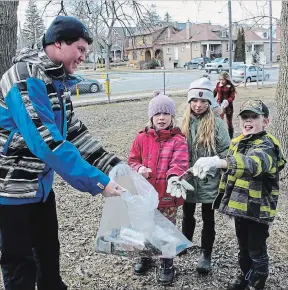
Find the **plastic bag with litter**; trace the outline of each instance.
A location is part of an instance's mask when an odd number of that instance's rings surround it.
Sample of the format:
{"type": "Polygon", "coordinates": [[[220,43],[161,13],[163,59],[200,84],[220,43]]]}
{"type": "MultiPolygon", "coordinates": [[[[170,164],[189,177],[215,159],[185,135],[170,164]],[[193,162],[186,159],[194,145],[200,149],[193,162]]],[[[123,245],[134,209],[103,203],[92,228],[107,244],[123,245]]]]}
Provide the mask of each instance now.
{"type": "Polygon", "coordinates": [[[175,256],[186,248],[193,245],[177,228],[177,227],[166,218],[157,210],[158,204],[158,194],[152,185],[143,177],[134,171],[125,163],[120,166],[116,166],[117,170],[113,169],[110,173],[110,177],[123,187],[127,189],[120,197],[114,197],[106,198],[103,210],[99,228],[96,238],[95,249],[98,252],[117,255],[130,258],[142,256],[150,257],[159,256],[169,258],[175,256]]]}

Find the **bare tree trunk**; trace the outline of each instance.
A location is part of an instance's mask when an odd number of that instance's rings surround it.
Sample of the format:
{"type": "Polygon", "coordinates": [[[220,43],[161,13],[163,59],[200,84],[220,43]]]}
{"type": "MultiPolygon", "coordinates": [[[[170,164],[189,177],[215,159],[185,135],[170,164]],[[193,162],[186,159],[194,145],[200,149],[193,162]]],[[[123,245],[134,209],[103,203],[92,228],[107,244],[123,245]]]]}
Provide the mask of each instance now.
{"type": "MultiPolygon", "coordinates": [[[[273,122],[274,135],[278,138],[283,148],[284,153],[287,157],[288,147],[288,140],[287,136],[288,124],[288,99],[287,95],[288,87],[288,41],[287,43],[288,35],[288,2],[282,0],[282,7],[280,24],[281,26],[281,35],[280,58],[280,64],[279,79],[277,84],[276,93],[276,113],[273,122]]],[[[281,176],[286,179],[288,172],[287,166],[282,172],[281,176]]]]}
{"type": "Polygon", "coordinates": [[[106,53],[105,65],[105,69],[110,69],[110,54],[112,46],[112,37],[111,32],[112,34],[112,29],[110,29],[108,33],[108,39],[106,45],[106,51],[107,55],[106,53]]]}
{"type": "Polygon", "coordinates": [[[19,1],[0,1],[0,79],[5,71],[7,71],[12,64],[12,57],[15,56],[17,44],[17,10],[19,1]]]}

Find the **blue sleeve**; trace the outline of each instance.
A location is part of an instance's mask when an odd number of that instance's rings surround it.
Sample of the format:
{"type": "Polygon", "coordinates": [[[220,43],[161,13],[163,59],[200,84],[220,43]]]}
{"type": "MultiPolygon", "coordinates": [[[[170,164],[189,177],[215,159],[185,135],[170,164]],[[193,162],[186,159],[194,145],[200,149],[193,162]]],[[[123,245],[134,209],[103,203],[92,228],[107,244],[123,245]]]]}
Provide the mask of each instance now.
{"type": "Polygon", "coordinates": [[[20,92],[16,84],[13,86],[5,98],[5,101],[12,117],[31,152],[46,164],[53,169],[64,179],[70,184],[77,189],[84,192],[88,192],[94,195],[102,191],[111,179],[101,171],[84,160],[75,146],[63,138],[54,120],[54,115],[45,84],[41,80],[34,78],[27,78],[27,92],[20,92]]]}

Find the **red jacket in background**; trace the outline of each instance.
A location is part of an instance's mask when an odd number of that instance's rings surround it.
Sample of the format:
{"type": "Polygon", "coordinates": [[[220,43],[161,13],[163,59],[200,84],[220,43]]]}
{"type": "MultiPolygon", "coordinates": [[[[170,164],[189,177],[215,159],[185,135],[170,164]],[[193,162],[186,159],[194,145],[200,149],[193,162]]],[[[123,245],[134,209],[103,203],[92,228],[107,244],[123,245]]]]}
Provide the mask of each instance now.
{"type": "Polygon", "coordinates": [[[185,172],[189,167],[189,161],[188,146],[185,138],[178,127],[170,130],[163,130],[157,131],[151,128],[146,128],[138,134],[133,142],[128,159],[128,163],[136,172],[142,165],[152,170],[147,180],[154,186],[159,195],[159,208],[175,206],[179,206],[183,204],[183,199],[172,197],[170,194],[166,193],[167,184],[167,180],[170,176],[174,175],[178,176],[185,172]]]}
{"type": "Polygon", "coordinates": [[[229,104],[228,106],[233,107],[233,105],[232,104],[235,98],[235,88],[229,84],[223,85],[225,86],[220,86],[220,82],[219,81],[216,85],[216,87],[214,90],[214,97],[218,96],[217,97],[217,102],[221,105],[224,99],[228,100],[229,104]]]}

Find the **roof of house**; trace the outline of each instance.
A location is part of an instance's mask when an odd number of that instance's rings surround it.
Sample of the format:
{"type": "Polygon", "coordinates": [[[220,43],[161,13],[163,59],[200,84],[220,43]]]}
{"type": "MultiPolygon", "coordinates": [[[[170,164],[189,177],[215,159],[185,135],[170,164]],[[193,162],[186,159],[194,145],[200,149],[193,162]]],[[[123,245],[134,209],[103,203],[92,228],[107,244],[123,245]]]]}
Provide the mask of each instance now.
{"type": "Polygon", "coordinates": [[[132,34],[136,31],[136,27],[113,27],[113,30],[117,33],[122,37],[130,36],[130,34],[132,34]]]}
{"type": "MultiPolygon", "coordinates": [[[[179,42],[204,41],[212,41],[214,40],[219,41],[224,40],[228,40],[228,34],[224,37],[220,37],[221,30],[222,31],[227,31],[227,28],[224,27],[219,25],[213,25],[208,23],[204,23],[202,24],[192,24],[191,29],[191,36],[188,40],[187,38],[186,29],[182,30],[179,32],[175,34],[171,35],[171,39],[166,41],[168,42],[179,43],[179,42]]],[[[235,35],[232,39],[236,39],[235,35]]]]}
{"type": "MultiPolygon", "coordinates": [[[[247,30],[243,33],[245,33],[245,41],[267,41],[270,39],[268,38],[263,38],[253,31],[251,30],[247,30]]],[[[273,41],[275,41],[278,39],[272,38],[273,41]]]]}
{"type": "Polygon", "coordinates": [[[133,34],[133,36],[147,35],[156,33],[160,33],[169,27],[175,30],[179,31],[179,29],[174,27],[173,25],[166,25],[166,26],[150,28],[138,28],[133,34]]]}

